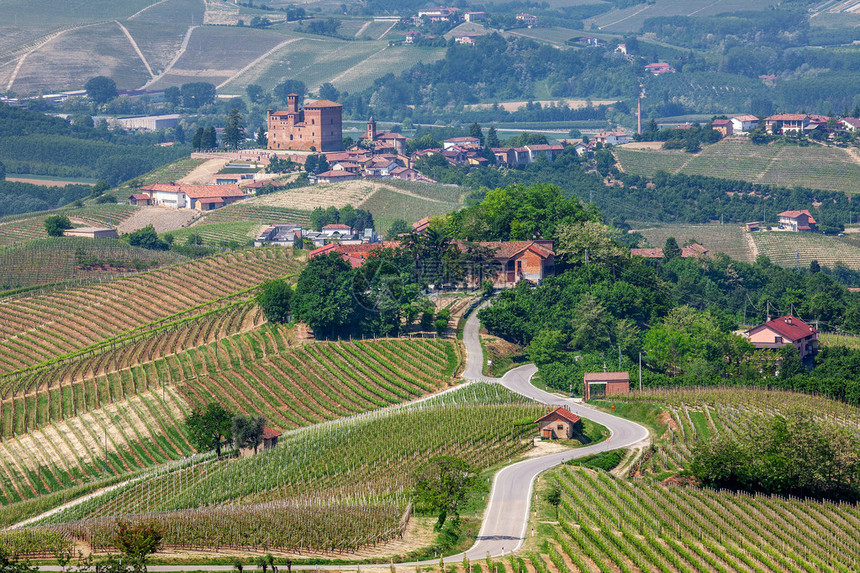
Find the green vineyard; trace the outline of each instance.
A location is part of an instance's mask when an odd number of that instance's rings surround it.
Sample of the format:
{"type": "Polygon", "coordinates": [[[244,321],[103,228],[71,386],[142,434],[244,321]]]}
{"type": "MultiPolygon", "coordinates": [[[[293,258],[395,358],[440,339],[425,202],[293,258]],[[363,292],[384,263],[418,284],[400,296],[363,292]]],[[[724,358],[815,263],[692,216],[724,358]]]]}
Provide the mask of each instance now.
{"type": "Polygon", "coordinates": [[[105,532],[116,516],[131,514],[160,522],[167,533],[168,547],[210,550],[226,547],[333,550],[350,551],[371,542],[379,542],[399,534],[414,471],[429,458],[438,455],[459,456],[480,470],[528,450],[531,441],[522,439],[534,433],[533,421],[543,410],[541,406],[525,402],[498,387],[479,385],[458,390],[445,397],[458,405],[440,406],[438,400],[315,426],[283,435],[277,447],[259,455],[235,461],[210,461],[185,465],[128,485],[47,518],[54,531],[107,548],[110,542],[105,532]],[[273,523],[283,515],[282,527],[260,529],[263,523],[273,523]],[[236,520],[253,525],[248,529],[230,526],[236,520]],[[287,515],[305,515],[302,524],[287,515]]]}
{"type": "MultiPolygon", "coordinates": [[[[546,483],[556,485],[563,491],[558,525],[545,528],[551,542],[546,555],[558,570],[587,572],[596,571],[851,571],[856,570],[860,549],[856,534],[860,531],[860,509],[854,504],[669,485],[663,480],[687,468],[692,458],[691,446],[714,433],[736,434],[753,415],[791,412],[798,408],[816,411],[820,416],[858,427],[860,409],[823,398],[785,392],[733,388],[721,389],[648,391],[625,397],[624,402],[615,402],[620,413],[650,420],[660,430],[652,448],[629,470],[628,480],[583,468],[563,467],[550,472],[546,483]]],[[[543,515],[551,515],[552,509],[543,507],[543,515]]]]}
{"type": "MultiPolygon", "coordinates": [[[[97,367],[108,370],[85,380],[46,387],[35,384],[26,393],[0,401],[0,429],[4,438],[0,445],[0,504],[13,503],[107,476],[136,471],[190,454],[182,420],[191,408],[217,400],[233,411],[265,416],[272,427],[285,430],[393,405],[436,391],[450,382],[459,363],[452,342],[440,340],[383,340],[335,343],[313,343],[295,346],[290,329],[267,326],[184,351],[168,353],[167,348],[183,338],[163,337],[151,339],[168,355],[153,361],[120,352],[103,355],[97,367]],[[129,367],[127,362],[142,362],[129,367]]],[[[201,332],[193,327],[188,333],[201,332]]]]}
{"type": "Polygon", "coordinates": [[[744,137],[733,137],[705,147],[697,154],[663,150],[643,151],[620,147],[612,150],[625,173],[652,176],[659,170],[672,174],[679,173],[724,178],[787,187],[801,186],[809,188],[855,193],[860,192],[860,166],[846,150],[830,146],[812,145],[803,147],[777,144],[763,145],[754,145],[744,137]]]}
{"type": "Polygon", "coordinates": [[[95,285],[17,297],[0,301],[0,374],[24,371],[28,368],[111,346],[144,335],[148,331],[248,298],[248,291],[267,279],[294,274],[300,266],[285,249],[258,249],[250,251],[230,253],[95,285]]]}
{"type": "Polygon", "coordinates": [[[0,290],[60,283],[67,281],[87,282],[98,279],[114,278],[130,272],[145,270],[153,267],[180,262],[185,258],[166,251],[154,251],[130,246],[126,243],[108,239],[52,238],[32,241],[11,247],[0,247],[0,290]]]}

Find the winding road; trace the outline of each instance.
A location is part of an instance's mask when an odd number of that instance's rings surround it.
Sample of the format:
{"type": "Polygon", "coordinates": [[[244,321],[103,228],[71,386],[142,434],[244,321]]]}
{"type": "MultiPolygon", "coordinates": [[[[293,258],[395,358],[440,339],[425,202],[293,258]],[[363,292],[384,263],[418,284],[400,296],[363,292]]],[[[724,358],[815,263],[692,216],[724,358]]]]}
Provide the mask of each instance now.
{"type": "MultiPolygon", "coordinates": [[[[541,403],[557,406],[564,406],[577,415],[603,425],[611,432],[608,439],[594,445],[525,460],[503,468],[495,476],[481,528],[475,544],[467,552],[445,558],[445,562],[452,563],[460,562],[464,555],[471,561],[491,557],[506,555],[519,549],[527,537],[528,517],[535,479],[541,473],[567,460],[609,450],[633,446],[649,440],[649,430],[638,424],[585,406],[570,399],[546,392],[531,385],[531,378],[538,370],[532,363],[513,369],[500,378],[488,378],[482,374],[483,356],[479,334],[480,326],[476,309],[466,321],[463,338],[466,349],[466,363],[462,376],[470,382],[479,381],[500,384],[511,390],[541,403]]],[[[148,566],[150,572],[211,571],[230,571],[233,567],[218,565],[189,565],[185,566],[148,566]]],[[[399,566],[431,565],[439,562],[438,560],[399,564],[399,566]]],[[[356,566],[325,566],[327,570],[354,569],[356,566]]],[[[315,565],[303,566],[293,566],[294,570],[319,569],[315,565]]],[[[57,567],[46,566],[39,568],[44,571],[60,571],[57,567]]],[[[378,567],[389,567],[387,562],[378,567]]],[[[362,565],[367,568],[374,565],[362,565]]]]}
{"type": "MultiPolygon", "coordinates": [[[[576,415],[605,426],[610,432],[610,437],[602,442],[573,450],[525,460],[503,468],[495,477],[481,529],[474,546],[464,554],[471,560],[481,559],[487,556],[495,557],[518,550],[527,537],[528,515],[535,478],[542,472],[568,460],[618,448],[630,447],[650,439],[648,429],[638,424],[588,407],[569,399],[540,390],[531,384],[531,377],[537,372],[537,368],[530,364],[513,369],[500,378],[487,378],[482,375],[483,355],[479,337],[480,326],[476,311],[470,315],[464,328],[464,340],[467,356],[463,377],[469,380],[498,383],[515,392],[542,403],[566,407],[576,415]]],[[[462,559],[462,554],[447,559],[452,562],[462,559]]]]}

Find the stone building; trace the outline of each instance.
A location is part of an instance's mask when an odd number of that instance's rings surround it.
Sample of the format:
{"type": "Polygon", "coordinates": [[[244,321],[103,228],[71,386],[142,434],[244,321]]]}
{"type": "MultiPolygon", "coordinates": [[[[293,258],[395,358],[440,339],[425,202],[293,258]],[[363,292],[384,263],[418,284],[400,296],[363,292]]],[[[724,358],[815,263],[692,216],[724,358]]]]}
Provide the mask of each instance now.
{"type": "Polygon", "coordinates": [[[268,138],[268,148],[326,152],[342,150],[342,105],[328,100],[321,100],[304,105],[302,109],[298,109],[298,94],[288,94],[287,99],[287,109],[282,111],[267,110],[268,138]]]}

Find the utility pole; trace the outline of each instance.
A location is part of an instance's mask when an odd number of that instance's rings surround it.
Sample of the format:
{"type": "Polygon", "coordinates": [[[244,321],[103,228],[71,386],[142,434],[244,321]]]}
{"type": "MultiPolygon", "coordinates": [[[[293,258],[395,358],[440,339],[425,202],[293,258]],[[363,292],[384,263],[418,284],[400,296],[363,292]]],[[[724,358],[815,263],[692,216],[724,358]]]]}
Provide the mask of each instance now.
{"type": "Polygon", "coordinates": [[[619,343],[618,348],[618,361],[619,367],[618,365],[619,372],[621,369],[621,358],[622,360],[621,351],[621,346],[619,343]]]}

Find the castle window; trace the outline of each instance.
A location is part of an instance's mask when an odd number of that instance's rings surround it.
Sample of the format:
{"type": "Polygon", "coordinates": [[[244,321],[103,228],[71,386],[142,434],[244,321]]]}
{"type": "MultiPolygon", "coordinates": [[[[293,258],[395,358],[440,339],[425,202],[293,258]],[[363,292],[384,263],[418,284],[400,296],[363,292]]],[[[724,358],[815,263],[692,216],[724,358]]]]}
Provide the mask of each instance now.
{"type": "Polygon", "coordinates": [[[290,134],[290,139],[292,142],[293,138],[293,134],[290,134]]]}

